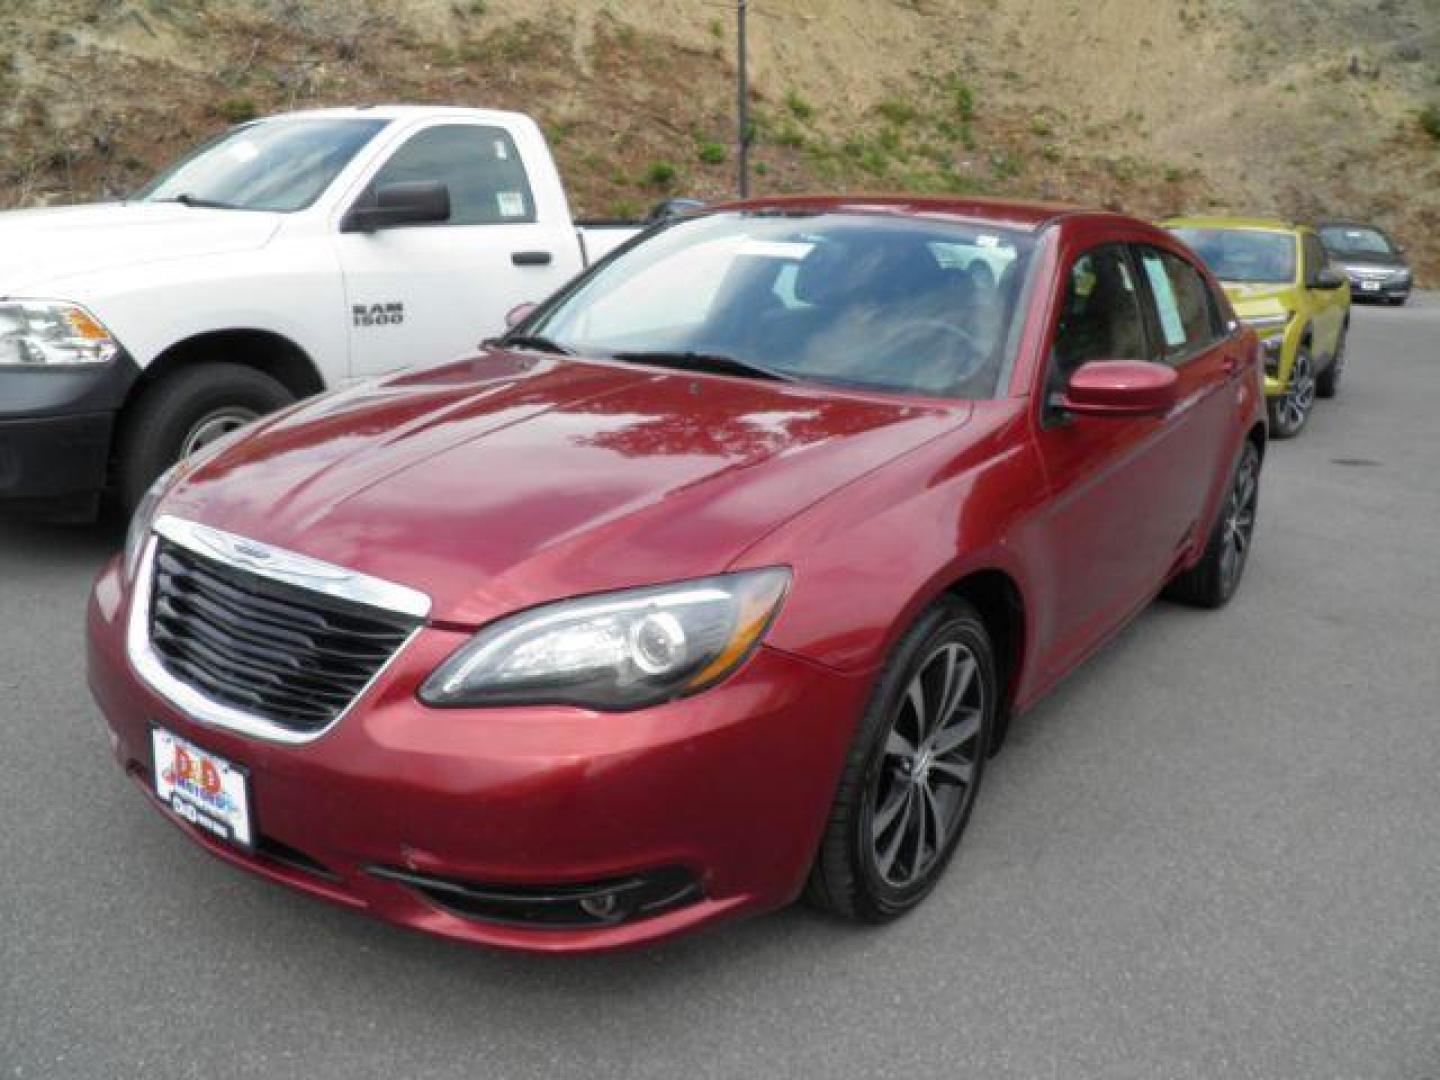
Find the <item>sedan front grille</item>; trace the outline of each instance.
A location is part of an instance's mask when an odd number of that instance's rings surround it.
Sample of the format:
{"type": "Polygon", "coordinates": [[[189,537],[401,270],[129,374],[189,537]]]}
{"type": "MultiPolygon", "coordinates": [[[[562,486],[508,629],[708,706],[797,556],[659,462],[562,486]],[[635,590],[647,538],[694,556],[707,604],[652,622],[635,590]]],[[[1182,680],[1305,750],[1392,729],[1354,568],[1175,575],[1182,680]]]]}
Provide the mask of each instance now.
{"type": "Polygon", "coordinates": [[[418,620],[280,582],[202,556],[162,537],[156,549],[148,636],[155,656],[170,675],[213,701],[229,706],[296,734],[318,733],[336,720],[365,689],[418,625],[418,620]]]}

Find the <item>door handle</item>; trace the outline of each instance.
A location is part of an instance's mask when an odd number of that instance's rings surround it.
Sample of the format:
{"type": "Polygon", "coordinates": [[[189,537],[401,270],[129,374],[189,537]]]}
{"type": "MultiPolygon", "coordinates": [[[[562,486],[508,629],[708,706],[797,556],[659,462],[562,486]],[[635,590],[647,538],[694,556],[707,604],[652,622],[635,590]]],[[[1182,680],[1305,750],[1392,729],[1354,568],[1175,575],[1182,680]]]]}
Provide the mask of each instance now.
{"type": "Polygon", "coordinates": [[[543,266],[550,265],[553,259],[552,253],[548,251],[518,251],[511,254],[511,259],[513,264],[517,266],[543,266]]]}

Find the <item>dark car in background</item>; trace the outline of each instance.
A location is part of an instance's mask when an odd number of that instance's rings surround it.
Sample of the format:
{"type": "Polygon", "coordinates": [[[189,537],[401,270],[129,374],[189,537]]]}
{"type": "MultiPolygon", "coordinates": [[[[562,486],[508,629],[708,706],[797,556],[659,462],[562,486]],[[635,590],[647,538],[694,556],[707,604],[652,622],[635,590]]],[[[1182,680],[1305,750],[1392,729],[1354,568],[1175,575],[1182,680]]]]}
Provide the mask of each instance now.
{"type": "Polygon", "coordinates": [[[1404,248],[1382,230],[1374,226],[1350,222],[1321,222],[1316,225],[1316,230],[1332,264],[1347,275],[1351,283],[1352,297],[1359,299],[1374,299],[1397,305],[1404,304],[1412,291],[1413,273],[1404,256],[1404,248]]]}

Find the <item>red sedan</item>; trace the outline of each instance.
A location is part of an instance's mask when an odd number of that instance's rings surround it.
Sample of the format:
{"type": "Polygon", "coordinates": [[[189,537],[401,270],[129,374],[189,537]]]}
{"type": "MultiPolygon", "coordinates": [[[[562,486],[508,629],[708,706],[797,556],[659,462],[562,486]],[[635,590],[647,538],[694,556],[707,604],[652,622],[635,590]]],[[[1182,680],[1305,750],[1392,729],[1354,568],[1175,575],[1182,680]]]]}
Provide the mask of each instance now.
{"type": "Polygon", "coordinates": [[[741,203],[666,223],[581,278],[473,357],[308,401],[211,447],[160,480],[136,516],[126,550],[98,579],[90,610],[90,678],[122,766],[162,812],[214,854],[260,875],[401,924],[472,942],[573,952],[640,943],[807,897],[836,913],[872,923],[897,917],[927,896],[953,855],[1005,726],[1163,591],[1203,606],[1221,606],[1237,588],[1250,546],[1266,432],[1257,345],[1196,257],[1162,230],[1117,214],[984,200],[801,199],[741,203]]]}

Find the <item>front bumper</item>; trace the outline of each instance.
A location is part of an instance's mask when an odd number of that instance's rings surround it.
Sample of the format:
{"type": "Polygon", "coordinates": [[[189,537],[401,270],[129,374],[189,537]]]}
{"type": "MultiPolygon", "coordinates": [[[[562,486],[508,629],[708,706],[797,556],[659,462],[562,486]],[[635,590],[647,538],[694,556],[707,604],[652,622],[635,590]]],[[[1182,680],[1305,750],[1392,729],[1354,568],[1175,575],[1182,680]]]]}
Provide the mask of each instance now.
{"type": "Polygon", "coordinates": [[[1385,279],[1378,280],[1365,278],[1351,277],[1350,282],[1352,300],[1380,299],[1391,300],[1407,300],[1413,288],[1413,280],[1397,281],[1385,279]]]}
{"type": "Polygon", "coordinates": [[[67,519],[93,517],[106,481],[116,415],[139,374],[129,357],[122,355],[105,365],[62,370],[0,369],[0,515],[67,519]]]}
{"type": "Polygon", "coordinates": [[[571,708],[430,710],[415,698],[422,681],[469,635],[435,627],[423,629],[333,731],[301,747],[262,742],[196,723],[146,687],[132,670],[124,648],[128,600],[115,562],[97,580],[89,612],[89,674],[92,691],[108,720],[118,761],[146,792],[153,792],[150,729],[156,724],[249,770],[257,844],[254,854],[227,845],[178,818],[151,793],[152,803],[214,855],[273,880],[402,925],[469,942],[546,952],[589,952],[650,942],[722,919],[784,906],[796,897],[808,873],[856,720],[868,695],[869,678],[843,675],[763,647],[728,681],[692,698],[635,713],[597,714],[571,708]],[[614,925],[559,928],[498,921],[458,911],[407,879],[460,881],[491,889],[562,889],[678,869],[699,886],[683,905],[614,925]]]}

